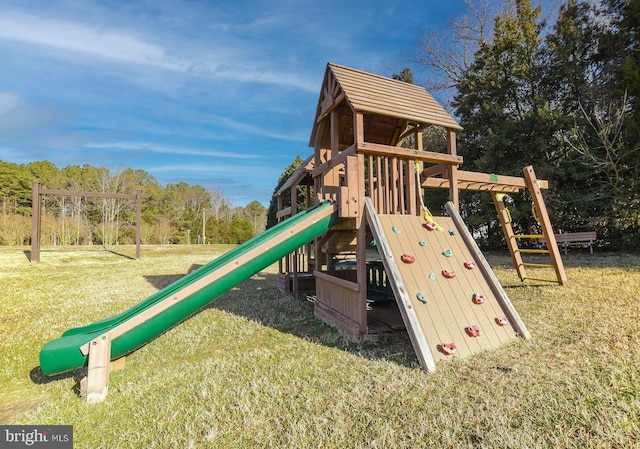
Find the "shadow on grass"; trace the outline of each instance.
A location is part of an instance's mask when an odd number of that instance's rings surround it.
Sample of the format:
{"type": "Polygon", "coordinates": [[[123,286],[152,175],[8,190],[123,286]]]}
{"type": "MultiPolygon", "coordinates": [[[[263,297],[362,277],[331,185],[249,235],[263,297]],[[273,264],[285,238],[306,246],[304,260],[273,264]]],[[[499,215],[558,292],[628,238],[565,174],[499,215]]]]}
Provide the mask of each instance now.
{"type": "Polygon", "coordinates": [[[151,285],[160,290],[168,286],[177,281],[183,277],[187,274],[192,272],[204,266],[200,264],[192,264],[187,273],[183,274],[163,275],[148,275],[144,277],[151,285]]]}
{"type": "Polygon", "coordinates": [[[136,258],[107,248],[103,246],[105,252],[108,252],[115,255],[131,260],[136,260],[136,258]]]}
{"type": "Polygon", "coordinates": [[[43,385],[65,379],[73,379],[75,382],[72,390],[76,396],[81,397],[81,392],[80,383],[83,378],[87,376],[88,370],[87,366],[63,373],[49,376],[43,372],[40,366],[37,366],[30,371],[29,376],[32,382],[39,385],[43,385]]]}
{"type": "Polygon", "coordinates": [[[344,336],[334,327],[328,325],[315,316],[313,303],[305,298],[297,299],[283,293],[277,287],[277,275],[261,272],[232,289],[210,303],[207,307],[224,311],[242,317],[260,324],[314,343],[343,350],[371,360],[385,360],[412,368],[418,367],[418,363],[407,332],[402,329],[380,335],[376,340],[359,342],[344,336]]]}
{"type": "MultiPolygon", "coordinates": [[[[635,254],[627,252],[617,252],[600,250],[594,249],[594,253],[590,254],[588,249],[576,248],[576,249],[571,248],[567,255],[561,254],[563,265],[567,268],[623,268],[640,269],[640,254],[635,254]]],[[[515,269],[508,251],[489,251],[483,253],[490,265],[495,268],[498,267],[508,269],[515,269]]],[[[529,255],[527,261],[539,263],[549,263],[550,258],[546,255],[529,255]]]]}

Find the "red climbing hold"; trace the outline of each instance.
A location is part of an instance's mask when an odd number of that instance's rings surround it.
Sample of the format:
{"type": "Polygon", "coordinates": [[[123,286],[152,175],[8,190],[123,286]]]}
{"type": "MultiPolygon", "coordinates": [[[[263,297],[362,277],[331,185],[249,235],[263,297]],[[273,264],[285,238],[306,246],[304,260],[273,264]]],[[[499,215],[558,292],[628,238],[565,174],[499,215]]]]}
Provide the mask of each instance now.
{"type": "Polygon", "coordinates": [[[478,305],[482,304],[486,301],[486,297],[483,295],[478,293],[474,293],[472,299],[473,303],[478,305]]]}
{"type": "Polygon", "coordinates": [[[504,316],[502,317],[496,317],[495,320],[498,325],[503,326],[507,325],[508,323],[508,319],[504,316]]]}
{"type": "Polygon", "coordinates": [[[444,270],[443,269],[442,274],[445,278],[451,279],[455,277],[456,275],[455,271],[451,270],[444,270]]]}
{"type": "Polygon", "coordinates": [[[401,257],[401,260],[406,263],[409,264],[414,263],[415,261],[415,257],[411,255],[407,254],[403,254],[401,257]]]}
{"type": "Polygon", "coordinates": [[[423,224],[423,227],[428,230],[431,231],[435,230],[437,227],[436,223],[432,222],[428,222],[423,224]]]}
{"type": "Polygon", "coordinates": [[[473,326],[466,327],[465,330],[468,335],[472,337],[476,337],[481,335],[481,333],[480,329],[477,325],[473,325],[473,326]]]}
{"type": "Polygon", "coordinates": [[[468,261],[464,263],[464,267],[470,270],[476,267],[476,264],[472,261],[468,261]]]}
{"type": "Polygon", "coordinates": [[[457,348],[455,344],[456,343],[444,343],[440,345],[440,349],[444,354],[448,355],[452,355],[456,353],[457,352],[457,348]]]}

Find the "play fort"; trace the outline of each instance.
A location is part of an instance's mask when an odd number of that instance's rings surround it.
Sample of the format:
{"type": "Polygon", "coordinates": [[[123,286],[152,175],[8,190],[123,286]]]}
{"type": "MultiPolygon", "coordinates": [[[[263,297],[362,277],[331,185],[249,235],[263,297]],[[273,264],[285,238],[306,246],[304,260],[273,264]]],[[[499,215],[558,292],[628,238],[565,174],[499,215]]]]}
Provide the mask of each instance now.
{"type": "Polygon", "coordinates": [[[439,360],[495,348],[516,337],[529,338],[529,333],[457,211],[459,189],[485,191],[492,196],[514,264],[521,279],[566,283],[566,275],[541,193],[548,183],[536,179],[532,166],[524,168],[522,178],[459,170],[463,158],[456,154],[456,133],[462,127],[421,87],[330,63],[326,68],[310,139],[313,154],[295,171],[278,192],[280,223],[191,273],[119,315],[82,327],[71,329],[42,348],[40,355],[41,368],[48,376],[87,366],[89,371],[81,386],[89,402],[101,401],[106,396],[110,370],[115,362],[175,326],[228,290],[272,264],[279,262],[279,287],[295,295],[303,292],[314,300],[315,315],[355,339],[375,338],[385,327],[407,330],[421,367],[434,371],[439,360]],[[529,189],[541,230],[539,235],[514,235],[503,195],[529,189]],[[448,189],[447,216],[433,216],[424,204],[425,188],[448,189]],[[433,125],[445,129],[447,153],[423,148],[422,131],[433,125]],[[555,274],[546,280],[527,276],[526,268],[545,266],[555,274]],[[548,250],[520,244],[522,240],[545,239],[548,250]],[[548,256],[548,264],[525,262],[528,253],[548,256]],[[304,210],[297,210],[299,191],[305,191],[308,204],[304,210]]]}

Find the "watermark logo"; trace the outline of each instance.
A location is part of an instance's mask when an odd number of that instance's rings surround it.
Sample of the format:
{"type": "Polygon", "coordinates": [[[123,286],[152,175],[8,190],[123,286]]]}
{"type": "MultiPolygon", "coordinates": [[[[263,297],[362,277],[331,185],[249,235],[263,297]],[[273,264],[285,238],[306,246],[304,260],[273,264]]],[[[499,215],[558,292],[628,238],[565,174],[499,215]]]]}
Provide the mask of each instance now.
{"type": "Polygon", "coordinates": [[[42,449],[73,449],[73,427],[69,425],[54,425],[50,426],[42,425],[2,425],[0,428],[0,449],[15,449],[19,448],[42,449]]]}

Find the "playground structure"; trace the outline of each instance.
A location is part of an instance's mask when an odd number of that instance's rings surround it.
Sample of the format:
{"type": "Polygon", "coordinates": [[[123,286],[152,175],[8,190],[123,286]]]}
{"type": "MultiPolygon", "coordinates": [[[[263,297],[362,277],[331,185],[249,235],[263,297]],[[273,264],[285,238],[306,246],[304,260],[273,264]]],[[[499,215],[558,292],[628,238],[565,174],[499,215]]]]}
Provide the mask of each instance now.
{"type": "Polygon", "coordinates": [[[326,71],[311,135],[314,152],[279,190],[279,224],[182,278],[120,315],[82,327],[74,328],[46,344],[40,352],[40,367],[47,376],[88,366],[88,373],[81,388],[90,403],[105,399],[112,364],[190,316],[234,286],[275,262],[279,263],[279,287],[288,292],[313,291],[315,315],[355,339],[369,338],[374,332],[375,297],[396,305],[420,363],[425,370],[435,370],[437,361],[497,347],[517,337],[529,338],[529,333],[458,214],[458,188],[491,191],[520,279],[527,279],[522,254],[547,251],[558,279],[548,279],[564,285],[566,276],[540,191],[548,183],[536,180],[532,167],[525,168],[523,178],[466,172],[458,169],[463,159],[456,154],[455,133],[461,128],[423,88],[330,63],[326,71]],[[541,236],[514,236],[502,194],[530,189],[542,228],[541,236]],[[433,217],[423,204],[423,188],[448,188],[447,216],[433,217]],[[445,128],[447,139],[447,154],[424,150],[420,133],[431,125],[445,128]],[[518,238],[545,238],[549,250],[528,250],[517,247],[518,238]],[[297,211],[297,194],[299,185],[307,187],[307,209],[297,211]],[[284,195],[289,195],[292,206],[282,207],[284,195]]]}
{"type": "Polygon", "coordinates": [[[313,190],[316,200],[329,199],[336,202],[342,222],[320,238],[300,248],[280,262],[279,285],[282,290],[294,294],[306,292],[313,296],[316,316],[357,340],[375,337],[377,332],[371,307],[371,297],[382,291],[392,292],[424,369],[434,369],[433,360],[442,355],[441,344],[454,334],[460,336],[462,325],[455,320],[461,316],[476,319],[477,310],[469,300],[477,287],[496,295],[486,303],[498,301],[514,332],[524,337],[529,335],[457,213],[459,189],[486,191],[492,195],[511,255],[521,280],[547,281],[565,285],[567,279],[541,192],[549,183],[536,179],[533,167],[525,167],[521,177],[471,172],[458,169],[463,160],[456,152],[456,133],[462,127],[421,87],[329,63],[326,69],[310,140],[314,152],[290,177],[278,191],[279,219],[295,215],[299,186],[305,186],[308,200],[313,190]],[[388,224],[405,217],[424,217],[425,222],[445,222],[450,217],[431,217],[422,200],[425,188],[446,188],[449,194],[448,214],[455,219],[455,233],[466,236],[460,246],[467,258],[483,269],[475,272],[457,269],[458,278],[439,290],[432,290],[427,305],[415,302],[418,295],[425,298],[430,274],[435,273],[439,283],[441,268],[437,255],[414,247],[423,240],[428,247],[451,244],[443,242],[446,234],[432,234],[431,241],[416,234],[413,241],[414,248],[407,248],[407,241],[394,247],[392,239],[403,239],[408,227],[421,228],[419,219],[396,235],[389,236],[388,224]],[[534,235],[518,235],[514,233],[503,195],[518,192],[527,188],[531,194],[542,232],[534,235]],[[422,132],[430,126],[444,127],[447,141],[447,154],[423,149],[422,132]],[[400,247],[416,256],[422,275],[414,274],[416,284],[410,288],[400,247]],[[546,239],[548,249],[525,248],[517,243],[524,239],[546,239]],[[553,270],[556,277],[540,278],[527,275],[527,269],[545,267],[553,270]],[[532,253],[549,255],[550,263],[528,262],[523,258],[532,253]],[[431,306],[434,296],[445,302],[462,301],[454,307],[431,306]],[[428,337],[436,322],[446,323],[434,342],[435,336],[428,337]],[[432,308],[422,325],[415,319],[426,306],[432,308]],[[377,243],[378,254],[371,258],[371,240],[377,243]],[[480,271],[484,280],[482,286],[472,283],[480,271]],[[289,194],[291,207],[282,207],[289,194]]]}

